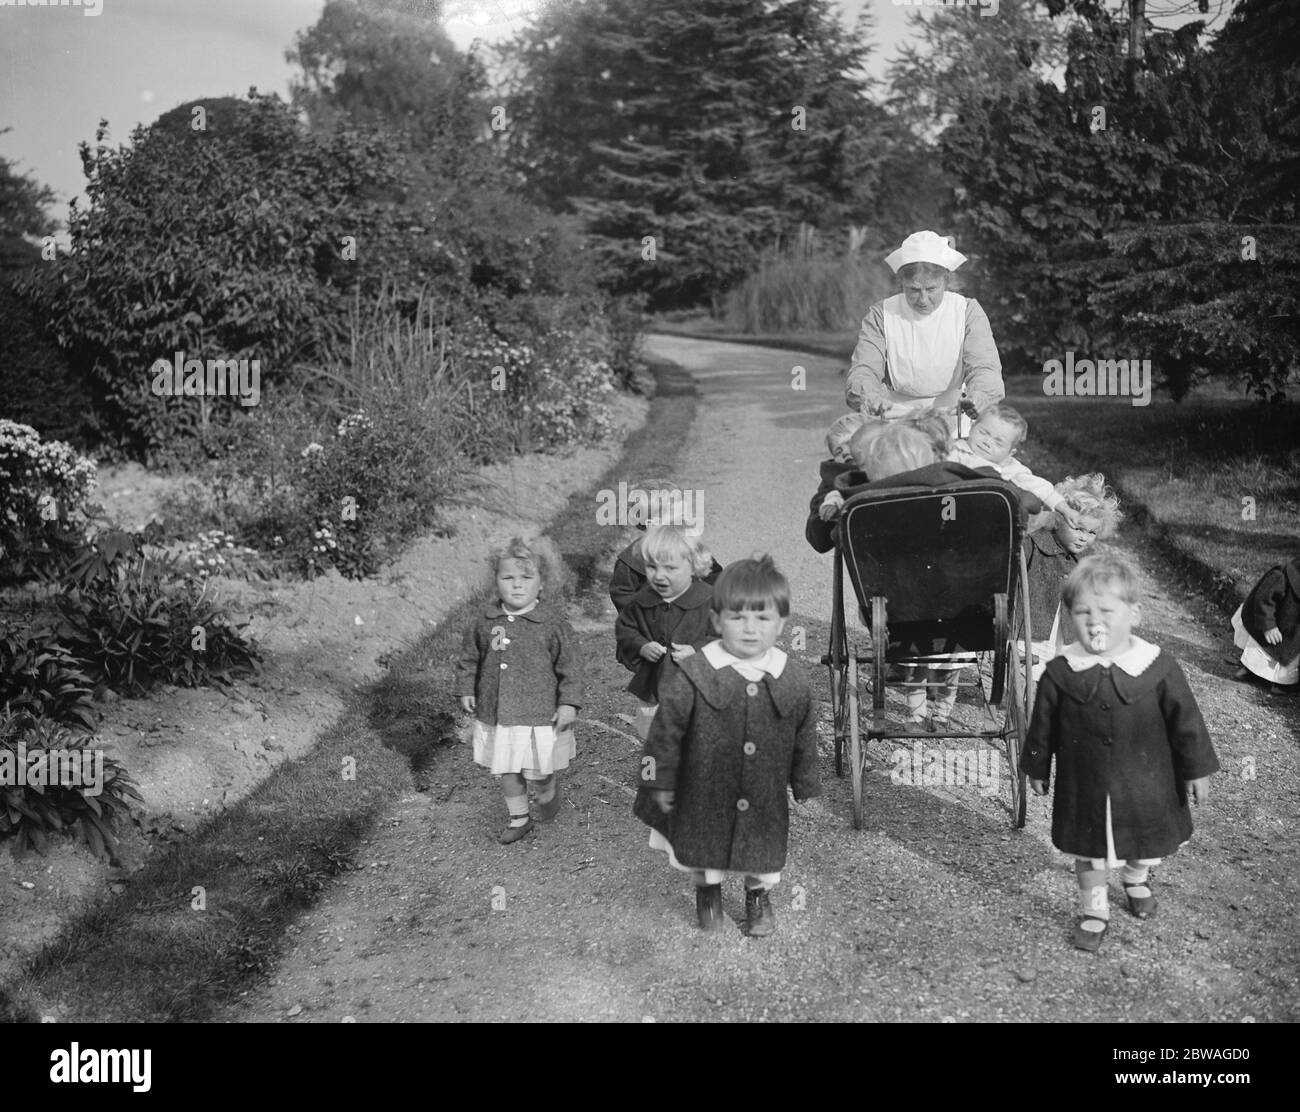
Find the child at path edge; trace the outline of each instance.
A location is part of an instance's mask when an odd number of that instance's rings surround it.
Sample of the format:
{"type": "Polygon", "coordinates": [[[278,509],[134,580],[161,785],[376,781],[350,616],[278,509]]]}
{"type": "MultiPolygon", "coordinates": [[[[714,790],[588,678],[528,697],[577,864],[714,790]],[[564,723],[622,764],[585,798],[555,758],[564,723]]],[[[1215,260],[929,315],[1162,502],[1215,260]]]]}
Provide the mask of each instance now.
{"type": "Polygon", "coordinates": [[[484,609],[466,632],[457,670],[457,691],[463,709],[473,713],[473,760],[501,778],[509,820],[498,840],[504,845],[520,840],[535,827],[529,811],[528,783],[534,784],[538,806],[538,822],[552,820],[561,800],[554,773],[567,767],[577,751],[573,728],[582,699],[581,649],[575,633],[557,608],[563,571],[562,560],[552,544],[542,537],[529,542],[517,537],[492,555],[498,600],[484,609]],[[555,603],[542,602],[543,593],[555,603]]]}
{"type": "Polygon", "coordinates": [[[1047,665],[1038,689],[1022,764],[1034,794],[1045,795],[1053,757],[1057,766],[1051,837],[1056,848],[1074,857],[1083,916],[1072,933],[1075,948],[1096,952],[1109,926],[1108,869],[1119,867],[1129,911],[1140,920],[1154,915],[1157,907],[1148,872],[1188,840],[1193,830],[1188,801],[1199,804],[1208,800],[1209,776],[1221,768],[1197,704],[1179,664],[1156,646],[1131,633],[1140,620],[1140,590],[1135,570],[1120,558],[1097,555],[1083,559],[1067,579],[1062,596],[1078,640],[1047,665]]]}
{"type": "Polygon", "coordinates": [[[1256,677],[1269,682],[1272,694],[1295,694],[1300,677],[1300,557],[1272,568],[1260,579],[1231,619],[1237,648],[1241,649],[1241,665],[1233,677],[1239,681],[1249,681],[1256,677]]]}
{"type": "Polygon", "coordinates": [[[757,937],[771,934],[776,924],[768,893],[778,882],[786,861],[789,825],[788,785],[799,802],[820,794],[816,729],[817,707],[806,672],[775,645],[790,611],[789,584],[767,556],[729,564],[714,586],[710,617],[717,636],[666,678],[660,693],[661,705],[645,745],[634,813],[651,827],[650,848],[666,851],[671,867],[691,873],[696,889],[697,920],[701,928],[714,931],[724,926],[721,885],[728,875],[744,875],[747,934],[757,937]]]}

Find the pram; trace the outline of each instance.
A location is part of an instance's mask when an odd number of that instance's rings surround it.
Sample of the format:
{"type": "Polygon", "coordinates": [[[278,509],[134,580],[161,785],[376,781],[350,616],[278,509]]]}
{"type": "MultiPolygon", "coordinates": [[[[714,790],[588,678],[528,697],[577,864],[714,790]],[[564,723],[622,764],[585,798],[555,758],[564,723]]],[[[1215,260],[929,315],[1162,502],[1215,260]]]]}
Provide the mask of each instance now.
{"type": "Polygon", "coordinates": [[[842,508],[837,529],[830,648],[823,661],[829,666],[833,708],[836,775],[843,776],[846,745],[853,790],[853,826],[863,827],[866,744],[875,739],[973,738],[1002,741],[1010,778],[1011,811],[1014,827],[1023,827],[1026,813],[1025,776],[1020,764],[1032,701],[1030,661],[1016,643],[1031,644],[1027,579],[1021,541],[1026,521],[1015,487],[993,478],[953,482],[942,486],[903,486],[854,494],[842,508]],[[969,715],[965,706],[944,725],[889,722],[887,688],[916,688],[916,682],[893,678],[891,669],[954,663],[951,654],[966,654],[956,662],[975,667],[975,679],[959,684],[959,690],[975,690],[979,716],[973,728],[957,729],[969,715]],[[844,594],[846,568],[863,622],[871,633],[869,648],[850,643],[844,594]],[[859,707],[870,698],[869,717],[859,707]],[[870,666],[866,678],[860,674],[860,664],[870,666]]]}

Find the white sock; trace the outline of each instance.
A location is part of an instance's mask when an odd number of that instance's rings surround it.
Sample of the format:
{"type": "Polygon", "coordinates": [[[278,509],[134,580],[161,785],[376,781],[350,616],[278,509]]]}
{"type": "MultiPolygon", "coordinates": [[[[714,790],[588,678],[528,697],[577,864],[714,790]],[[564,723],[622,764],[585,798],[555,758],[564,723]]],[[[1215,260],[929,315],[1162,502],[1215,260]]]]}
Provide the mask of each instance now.
{"type": "Polygon", "coordinates": [[[506,796],[506,802],[510,817],[509,827],[517,827],[525,825],[529,818],[529,808],[527,792],[518,796],[506,796]]]}

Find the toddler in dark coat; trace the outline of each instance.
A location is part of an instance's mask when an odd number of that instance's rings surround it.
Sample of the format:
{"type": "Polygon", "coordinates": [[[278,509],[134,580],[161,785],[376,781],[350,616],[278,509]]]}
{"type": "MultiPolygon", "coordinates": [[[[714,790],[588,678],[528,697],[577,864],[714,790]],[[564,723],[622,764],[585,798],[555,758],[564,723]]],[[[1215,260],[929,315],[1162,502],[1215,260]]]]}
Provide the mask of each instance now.
{"type": "Polygon", "coordinates": [[[770,934],[776,925],[769,894],[786,862],[789,820],[787,785],[798,802],[820,794],[816,730],[816,706],[805,670],[775,645],[790,611],[789,585],[767,556],[729,564],[714,587],[711,611],[712,626],[719,636],[683,662],[661,685],[661,707],[646,740],[634,813],[651,827],[650,847],[666,851],[672,867],[690,872],[696,886],[698,924],[707,931],[723,927],[721,884],[728,874],[744,875],[747,932],[755,937],[770,934]]]}
{"type": "Polygon", "coordinates": [[[1273,694],[1294,694],[1300,681],[1300,557],[1269,570],[1258,582],[1232,618],[1236,646],[1242,650],[1240,667],[1233,678],[1248,682],[1253,676],[1269,681],[1273,694]]]}
{"type": "MultiPolygon", "coordinates": [[[[638,537],[617,555],[609,586],[609,594],[617,612],[621,612],[647,583],[646,567],[642,549],[644,537],[638,537]]],[[[723,569],[717,558],[711,558],[710,570],[703,578],[703,582],[711,586],[723,569]]],[[[638,528],[644,532],[656,523],[638,524],[638,528]]]]}
{"type": "Polygon", "coordinates": [[[615,626],[617,659],[634,674],[627,689],[641,700],[636,721],[638,735],[644,740],[657,709],[659,687],[665,675],[673,671],[711,637],[709,606],[712,596],[711,588],[703,582],[714,560],[697,536],[682,526],[662,525],[648,531],[642,545],[648,579],[618,615],[615,626]]]}
{"type": "Polygon", "coordinates": [[[1099,555],[1084,558],[1066,580],[1062,598],[1078,640],[1048,664],[1038,688],[1022,764],[1033,792],[1045,795],[1053,757],[1057,765],[1051,837],[1055,847],[1074,857],[1083,915],[1074,930],[1073,944],[1091,952],[1100,947],[1110,916],[1107,887],[1108,870],[1119,866],[1130,912],[1140,919],[1154,915],[1157,905],[1149,881],[1149,869],[1188,841],[1193,831],[1188,800],[1199,805],[1208,799],[1209,776],[1221,768],[1194,696],[1177,661],[1131,632],[1140,619],[1137,573],[1122,559],[1099,555]]]}

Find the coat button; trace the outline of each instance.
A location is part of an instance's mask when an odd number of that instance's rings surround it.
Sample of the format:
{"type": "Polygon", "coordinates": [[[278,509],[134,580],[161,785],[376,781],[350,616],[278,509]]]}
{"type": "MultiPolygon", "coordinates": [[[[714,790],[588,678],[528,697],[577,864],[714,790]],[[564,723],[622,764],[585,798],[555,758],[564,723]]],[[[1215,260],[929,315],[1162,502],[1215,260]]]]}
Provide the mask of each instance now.
{"type": "Polygon", "coordinates": [[[1100,709],[1105,710],[1111,709],[1109,703],[1103,702],[1100,705],[1100,709]]]}
{"type": "Polygon", "coordinates": [[[500,665],[500,669],[505,670],[507,667],[507,663],[503,662],[500,665]]]}
{"type": "Polygon", "coordinates": [[[1105,746],[1111,746],[1113,740],[1109,737],[1107,737],[1102,740],[1102,744],[1105,746]]]}
{"type": "Polygon", "coordinates": [[[507,615],[507,619],[509,622],[513,622],[515,620],[515,616],[513,615],[507,615]]]}
{"type": "Polygon", "coordinates": [[[750,698],[758,694],[758,685],[752,682],[747,685],[746,691],[750,698]]]}
{"type": "Polygon", "coordinates": [[[743,812],[747,811],[750,805],[748,800],[742,798],[737,800],[736,806],[738,811],[743,812]]]}
{"type": "Polygon", "coordinates": [[[752,742],[746,742],[743,746],[743,752],[747,755],[752,756],[756,751],[756,745],[752,742]]]}

